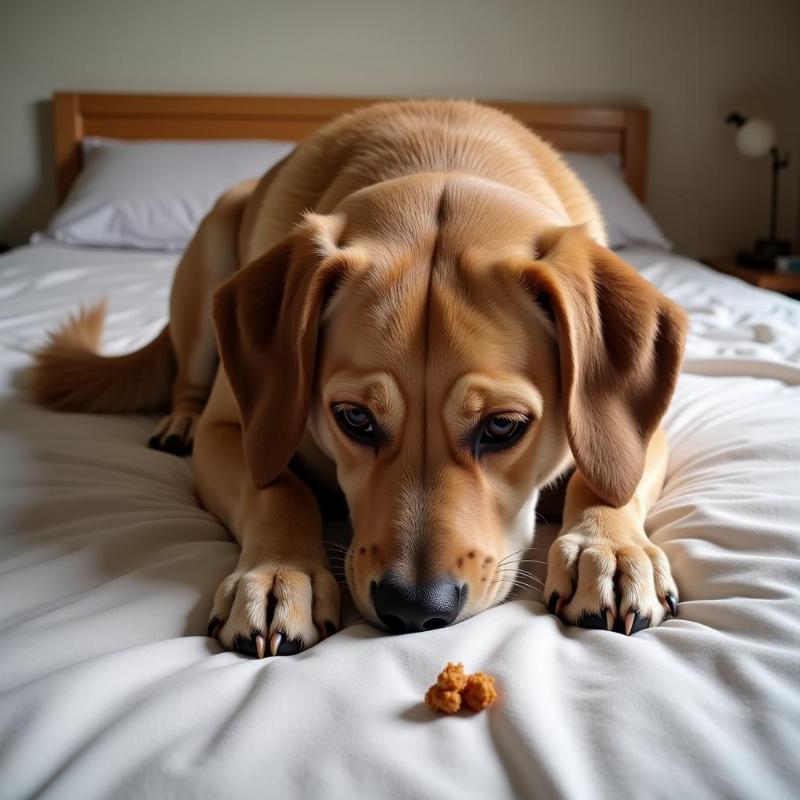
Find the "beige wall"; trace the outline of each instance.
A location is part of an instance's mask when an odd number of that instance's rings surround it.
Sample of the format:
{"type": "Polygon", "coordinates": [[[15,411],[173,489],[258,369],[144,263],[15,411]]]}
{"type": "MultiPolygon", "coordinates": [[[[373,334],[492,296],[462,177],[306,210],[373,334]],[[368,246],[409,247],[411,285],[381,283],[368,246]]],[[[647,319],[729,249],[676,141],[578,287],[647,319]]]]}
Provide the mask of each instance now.
{"type": "Polygon", "coordinates": [[[800,239],[798,192],[800,153],[800,5],[796,0],[518,0],[394,0],[295,0],[136,0],[0,0],[0,240],[20,242],[45,221],[54,204],[48,97],[56,89],[323,94],[442,95],[536,100],[641,103],[652,109],[649,207],[680,250],[696,255],[732,251],[767,230],[768,163],[746,161],[737,155],[722,117],[731,109],[772,118],[795,161],[783,180],[781,233],[800,239]]]}

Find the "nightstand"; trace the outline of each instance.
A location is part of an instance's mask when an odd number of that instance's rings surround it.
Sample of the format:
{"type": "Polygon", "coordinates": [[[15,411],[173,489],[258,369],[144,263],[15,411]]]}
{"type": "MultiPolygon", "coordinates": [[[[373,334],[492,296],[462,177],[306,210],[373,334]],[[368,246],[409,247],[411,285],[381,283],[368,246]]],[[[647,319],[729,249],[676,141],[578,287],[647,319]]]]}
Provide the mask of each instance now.
{"type": "Polygon", "coordinates": [[[712,257],[703,259],[703,263],[716,270],[739,278],[755,286],[789,295],[800,296],[800,273],[779,273],[772,271],[755,269],[737,264],[734,257],[712,257]]]}

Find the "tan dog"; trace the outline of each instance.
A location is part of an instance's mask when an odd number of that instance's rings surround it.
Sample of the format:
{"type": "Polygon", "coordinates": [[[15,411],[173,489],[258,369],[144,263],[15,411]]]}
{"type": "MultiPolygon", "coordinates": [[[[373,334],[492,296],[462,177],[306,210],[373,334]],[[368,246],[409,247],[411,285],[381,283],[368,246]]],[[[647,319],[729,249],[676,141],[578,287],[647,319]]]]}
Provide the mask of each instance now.
{"type": "Polygon", "coordinates": [[[312,136],[262,179],[230,190],[203,222],[179,265],[173,288],[169,328],[144,350],[116,360],[94,355],[103,315],[92,311],[69,323],[38,356],[31,387],[38,401],[69,410],[149,411],[171,399],[171,411],[151,443],[177,453],[193,447],[196,483],[201,502],[227,526],[242,547],[239,563],[217,590],[210,629],[226,647],[258,655],[298,652],[337,628],[340,592],[327,567],[316,498],[298,473],[343,489],[354,529],[344,568],[355,603],[367,619],[396,631],[426,630],[462,620],[504,600],[532,535],[538,490],[575,465],[568,487],[562,531],[550,550],[545,596],[551,610],[567,622],[632,632],[676,613],[677,593],[664,552],[647,540],[643,522],[663,483],[668,447],[659,423],[676,385],[686,323],[683,313],[608,249],[600,216],[587,191],[551,148],[519,123],[495,110],[465,102],[426,101],[376,105],[342,117],[312,136]]]}

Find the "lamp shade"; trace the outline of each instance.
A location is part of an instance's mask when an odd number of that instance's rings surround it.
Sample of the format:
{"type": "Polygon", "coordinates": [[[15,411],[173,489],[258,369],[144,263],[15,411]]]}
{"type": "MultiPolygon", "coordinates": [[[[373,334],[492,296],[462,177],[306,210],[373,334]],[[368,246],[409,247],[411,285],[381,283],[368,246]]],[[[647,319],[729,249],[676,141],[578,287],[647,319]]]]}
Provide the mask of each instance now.
{"type": "Polygon", "coordinates": [[[750,158],[756,158],[766,155],[775,144],[775,132],[772,124],[765,120],[756,118],[748,120],[737,129],[736,136],[736,146],[743,155],[750,158]]]}

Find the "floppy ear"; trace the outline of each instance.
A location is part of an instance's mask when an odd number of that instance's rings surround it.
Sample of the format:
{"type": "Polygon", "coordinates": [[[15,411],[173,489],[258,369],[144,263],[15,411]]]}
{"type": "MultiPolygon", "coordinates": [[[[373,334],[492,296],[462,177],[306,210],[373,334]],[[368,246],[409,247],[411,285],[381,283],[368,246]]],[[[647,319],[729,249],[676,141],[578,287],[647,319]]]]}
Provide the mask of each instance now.
{"type": "Polygon", "coordinates": [[[548,232],[536,242],[541,258],[524,269],[524,280],[530,292],[551,309],[558,337],[561,387],[567,435],[576,464],[595,493],[611,506],[620,507],[629,501],[642,477],[648,443],[672,397],[682,361],[687,320],[684,312],[614,253],[593,241],[581,228],[559,228],[548,232]]]}
{"type": "Polygon", "coordinates": [[[262,488],[275,480],[287,466],[298,446],[306,424],[314,378],[319,319],[325,301],[349,265],[337,249],[335,240],[342,225],[341,218],[308,215],[304,224],[285,240],[236,273],[215,291],[213,311],[221,359],[239,407],[243,433],[244,455],[256,486],[262,488]]]}

